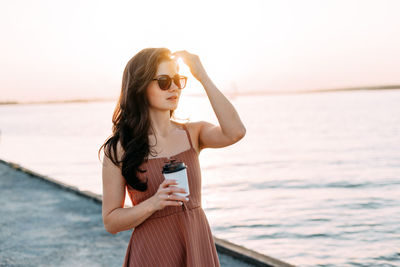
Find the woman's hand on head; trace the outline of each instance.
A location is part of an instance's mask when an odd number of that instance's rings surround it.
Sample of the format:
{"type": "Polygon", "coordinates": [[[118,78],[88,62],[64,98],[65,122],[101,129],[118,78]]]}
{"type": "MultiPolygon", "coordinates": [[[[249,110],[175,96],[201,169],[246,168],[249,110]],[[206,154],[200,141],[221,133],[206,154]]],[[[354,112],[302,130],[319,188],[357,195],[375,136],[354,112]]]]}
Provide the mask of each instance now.
{"type": "Polygon", "coordinates": [[[175,180],[164,180],[160,185],[156,193],[151,197],[153,204],[155,210],[160,210],[166,207],[167,206],[181,206],[183,202],[187,202],[188,200],[185,196],[181,196],[174,194],[177,193],[188,193],[184,191],[186,190],[185,189],[176,187],[177,184],[175,180]]]}
{"type": "Polygon", "coordinates": [[[188,66],[192,74],[195,78],[201,82],[202,80],[206,78],[207,75],[198,55],[192,54],[186,51],[187,50],[183,50],[181,51],[177,51],[171,54],[174,56],[180,58],[182,58],[183,62],[188,66]]]}

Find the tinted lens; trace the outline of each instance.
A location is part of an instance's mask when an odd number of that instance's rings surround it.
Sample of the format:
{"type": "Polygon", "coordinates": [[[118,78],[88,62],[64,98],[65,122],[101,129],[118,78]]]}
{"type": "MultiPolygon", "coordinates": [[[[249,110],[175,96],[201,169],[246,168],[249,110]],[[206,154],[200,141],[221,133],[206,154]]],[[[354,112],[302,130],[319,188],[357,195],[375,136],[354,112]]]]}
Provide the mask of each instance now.
{"type": "Polygon", "coordinates": [[[177,86],[179,89],[183,89],[185,87],[186,83],[186,78],[185,76],[175,75],[174,78],[174,82],[177,86]]]}
{"type": "Polygon", "coordinates": [[[163,76],[158,78],[158,84],[160,88],[160,89],[165,90],[169,89],[171,84],[171,78],[168,76],[163,76]]]}

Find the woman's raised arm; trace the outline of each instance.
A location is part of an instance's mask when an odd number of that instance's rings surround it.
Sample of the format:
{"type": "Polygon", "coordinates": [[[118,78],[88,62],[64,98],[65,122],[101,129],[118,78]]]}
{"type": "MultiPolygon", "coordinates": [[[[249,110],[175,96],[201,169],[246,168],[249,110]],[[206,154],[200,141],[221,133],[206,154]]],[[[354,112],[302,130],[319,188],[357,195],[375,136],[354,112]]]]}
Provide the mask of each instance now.
{"type": "Polygon", "coordinates": [[[198,137],[200,149],[208,147],[212,147],[215,148],[228,146],[235,143],[244,137],[246,130],[235,108],[230,102],[215,85],[207,74],[198,56],[185,51],[178,51],[172,54],[183,59],[190,69],[194,77],[203,85],[219,123],[219,126],[203,121],[199,122],[199,137],[198,137]]]}

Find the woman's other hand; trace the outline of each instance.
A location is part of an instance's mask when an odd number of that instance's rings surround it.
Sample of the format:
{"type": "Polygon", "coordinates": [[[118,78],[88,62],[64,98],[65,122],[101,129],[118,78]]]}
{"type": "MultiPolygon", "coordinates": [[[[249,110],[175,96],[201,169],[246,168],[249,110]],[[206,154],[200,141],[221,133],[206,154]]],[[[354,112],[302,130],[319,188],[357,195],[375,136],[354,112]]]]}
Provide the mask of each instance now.
{"type": "Polygon", "coordinates": [[[174,56],[180,58],[182,58],[183,62],[188,66],[192,74],[195,78],[201,82],[207,77],[207,74],[202,64],[198,55],[192,54],[186,51],[187,50],[183,50],[181,51],[177,51],[171,54],[174,56]]]}
{"type": "Polygon", "coordinates": [[[156,193],[151,197],[153,206],[155,210],[160,210],[167,206],[181,206],[183,201],[186,202],[189,200],[184,196],[175,195],[174,193],[188,193],[184,190],[186,189],[176,187],[177,183],[175,180],[164,180],[160,185],[156,193]]]}

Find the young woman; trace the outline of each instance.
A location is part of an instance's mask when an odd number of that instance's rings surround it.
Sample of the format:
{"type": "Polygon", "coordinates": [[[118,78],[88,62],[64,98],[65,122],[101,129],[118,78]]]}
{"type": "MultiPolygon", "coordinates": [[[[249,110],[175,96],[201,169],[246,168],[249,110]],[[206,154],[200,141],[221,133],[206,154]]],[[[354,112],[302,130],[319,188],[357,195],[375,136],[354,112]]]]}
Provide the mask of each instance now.
{"type": "Polygon", "coordinates": [[[246,131],[234,107],[212,82],[203,67],[198,56],[185,51],[171,52],[165,48],[147,48],[135,55],[127,64],[123,74],[121,94],[113,115],[113,133],[101,147],[98,154],[104,147],[104,154],[102,174],[103,184],[103,200],[102,213],[105,229],[113,234],[134,228],[126,253],[124,266],[220,266],[208,221],[201,206],[201,175],[198,155],[202,149],[225,147],[233,144],[243,138],[246,131]],[[174,111],[178,105],[181,90],[185,87],[187,78],[178,74],[178,65],[175,59],[181,57],[192,73],[203,86],[219,122],[219,126],[203,121],[181,124],[172,120],[174,111]],[[165,180],[162,171],[163,165],[171,160],[180,161],[186,163],[190,195],[187,198],[174,193],[185,193],[184,188],[179,188],[174,180],[165,180]],[[124,208],[125,187],[134,207],[124,208]]]}

